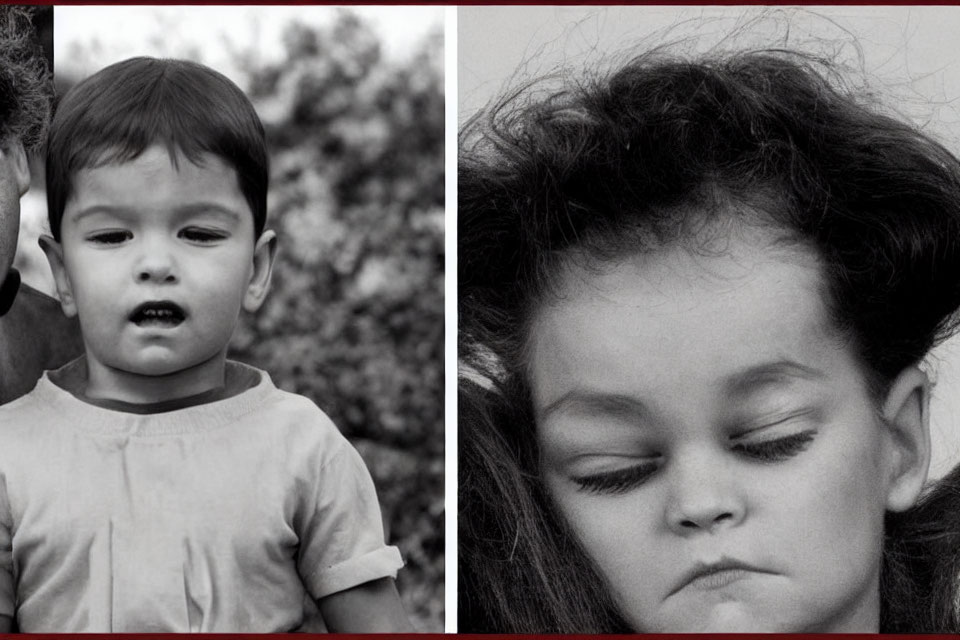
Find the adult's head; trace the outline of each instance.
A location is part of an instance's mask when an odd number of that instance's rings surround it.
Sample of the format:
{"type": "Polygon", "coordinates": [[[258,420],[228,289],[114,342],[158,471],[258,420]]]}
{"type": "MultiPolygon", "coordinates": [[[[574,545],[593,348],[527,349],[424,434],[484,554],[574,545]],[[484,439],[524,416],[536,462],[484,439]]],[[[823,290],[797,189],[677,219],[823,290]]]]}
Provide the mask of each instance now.
{"type": "MultiPolygon", "coordinates": [[[[775,488],[807,478],[794,497],[818,535],[829,528],[825,513],[851,499],[873,505],[844,526],[857,537],[857,570],[834,575],[825,564],[824,603],[810,583],[793,605],[830,617],[865,592],[877,600],[884,511],[909,508],[926,474],[925,383],[915,367],[938,339],[954,330],[960,287],[960,164],[948,151],[909,125],[886,116],[848,92],[829,65],[812,57],[767,51],[678,60],[659,52],[639,57],[608,75],[573,79],[563,90],[539,99],[521,91],[473,121],[462,134],[459,175],[459,277],[462,356],[472,367],[485,372],[510,418],[480,421],[502,453],[484,471],[501,482],[499,467],[515,465],[523,478],[537,478],[529,490],[545,517],[530,527],[565,530],[580,543],[633,630],[679,631],[683,618],[669,616],[646,589],[661,577],[636,548],[654,544],[658,529],[672,531],[678,561],[721,572],[727,550],[687,543],[699,533],[761,522],[728,549],[734,556],[751,535],[788,532],[775,488]],[[856,446],[838,457],[862,462],[854,478],[835,460],[816,463],[835,481],[821,512],[808,497],[818,474],[790,476],[822,452],[823,438],[838,436],[836,426],[856,423],[859,429],[842,437],[856,446]],[[757,369],[755,359],[802,361],[823,354],[807,372],[827,370],[829,382],[809,394],[782,369],[757,369]],[[761,386],[788,400],[756,402],[761,386]],[[612,528],[625,542],[618,556],[606,536],[612,528]],[[738,364],[754,374],[729,387],[738,364]],[[698,456],[705,476],[688,492],[698,456]],[[732,403],[733,391],[749,391],[752,403],[732,403]],[[635,529],[618,516],[634,513],[635,529]],[[830,395],[849,382],[843,399],[830,395]],[[761,418],[781,414],[783,423],[761,418]]],[[[819,564],[830,548],[791,565],[757,556],[774,594],[797,567],[819,564]]],[[[703,575],[666,577],[662,602],[689,588],[727,588],[703,575]]],[[[544,610],[578,595],[545,579],[538,584],[544,610]]],[[[740,610],[712,608],[706,621],[754,620],[740,610]]],[[[799,617],[774,618],[779,631],[814,631],[799,617]]],[[[493,607],[509,620],[510,586],[499,585],[493,607]]],[[[524,549],[525,530],[517,529],[514,548],[524,549]]],[[[832,439],[831,456],[847,446],[832,439]]]]}
{"type": "Polygon", "coordinates": [[[51,78],[31,21],[32,8],[4,5],[0,9],[0,284],[5,281],[16,251],[20,214],[20,198],[29,187],[30,175],[26,152],[37,149],[43,142],[50,115],[53,94],[51,78]]]}

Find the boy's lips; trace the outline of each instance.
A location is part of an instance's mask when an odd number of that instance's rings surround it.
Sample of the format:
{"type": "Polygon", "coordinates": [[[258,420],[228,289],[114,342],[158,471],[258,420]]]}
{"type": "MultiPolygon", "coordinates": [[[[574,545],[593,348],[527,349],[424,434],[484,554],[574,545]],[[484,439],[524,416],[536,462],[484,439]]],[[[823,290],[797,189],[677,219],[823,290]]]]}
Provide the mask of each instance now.
{"type": "Polygon", "coordinates": [[[128,318],[133,323],[141,327],[148,327],[173,328],[182,323],[187,317],[186,311],[179,305],[171,301],[162,300],[144,302],[133,309],[128,318]]]}

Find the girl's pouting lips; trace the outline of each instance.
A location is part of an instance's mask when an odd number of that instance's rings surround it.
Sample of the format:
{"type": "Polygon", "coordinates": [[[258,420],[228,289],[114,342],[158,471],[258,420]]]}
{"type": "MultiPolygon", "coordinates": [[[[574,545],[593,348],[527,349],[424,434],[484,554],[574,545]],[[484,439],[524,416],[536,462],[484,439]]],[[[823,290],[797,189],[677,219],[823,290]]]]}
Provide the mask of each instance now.
{"type": "Polygon", "coordinates": [[[738,581],[758,575],[773,575],[773,572],[769,571],[735,560],[724,558],[718,562],[710,563],[699,563],[692,569],[684,573],[683,577],[669,593],[668,597],[688,588],[705,591],[717,589],[724,587],[738,581]]]}

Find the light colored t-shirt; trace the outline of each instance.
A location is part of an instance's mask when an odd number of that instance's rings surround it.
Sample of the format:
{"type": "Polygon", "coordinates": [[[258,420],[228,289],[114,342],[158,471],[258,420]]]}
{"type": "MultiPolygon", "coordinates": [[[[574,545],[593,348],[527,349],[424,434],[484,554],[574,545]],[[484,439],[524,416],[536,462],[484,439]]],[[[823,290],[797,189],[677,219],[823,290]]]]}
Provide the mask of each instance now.
{"type": "Polygon", "coordinates": [[[255,386],[228,399],[153,415],[137,415],[86,404],[52,382],[48,372],[28,395],[0,408],[0,614],[15,615],[23,632],[279,632],[297,628],[304,617],[304,593],[315,599],[383,577],[394,576],[402,564],[398,550],[385,544],[379,507],[371,478],[358,453],[310,400],[276,389],[265,372],[253,370],[261,378],[255,386]]]}

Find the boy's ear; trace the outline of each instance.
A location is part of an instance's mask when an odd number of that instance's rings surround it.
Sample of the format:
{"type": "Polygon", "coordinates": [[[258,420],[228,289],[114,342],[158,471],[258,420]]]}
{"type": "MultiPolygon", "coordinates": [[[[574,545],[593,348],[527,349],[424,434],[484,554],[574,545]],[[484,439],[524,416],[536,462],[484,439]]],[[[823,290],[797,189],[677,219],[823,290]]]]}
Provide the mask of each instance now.
{"type": "Polygon", "coordinates": [[[882,417],[887,436],[885,443],[888,478],[887,487],[887,509],[891,511],[904,511],[913,506],[919,496],[927,477],[930,461],[929,408],[931,384],[926,373],[913,365],[902,371],[893,382],[882,406],[882,417]]]}
{"type": "Polygon", "coordinates": [[[69,318],[78,314],[69,278],[64,265],[62,246],[51,236],[44,234],[39,237],[39,243],[47,258],[52,272],[63,311],[69,318]]]}
{"type": "Polygon", "coordinates": [[[13,138],[2,144],[2,152],[8,159],[15,178],[19,193],[21,197],[26,193],[30,186],[31,176],[29,164],[26,152],[21,142],[17,139],[13,138]]]}
{"type": "Polygon", "coordinates": [[[253,268],[251,276],[243,302],[243,309],[249,312],[254,312],[260,308],[269,290],[272,271],[277,249],[277,236],[272,230],[265,230],[256,242],[253,257],[253,268]]]}

